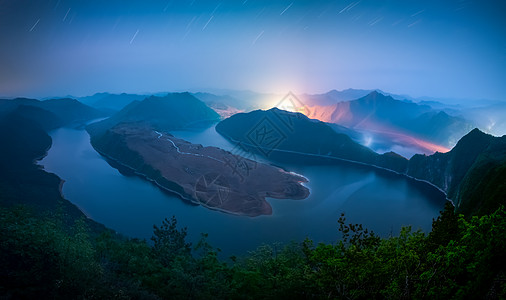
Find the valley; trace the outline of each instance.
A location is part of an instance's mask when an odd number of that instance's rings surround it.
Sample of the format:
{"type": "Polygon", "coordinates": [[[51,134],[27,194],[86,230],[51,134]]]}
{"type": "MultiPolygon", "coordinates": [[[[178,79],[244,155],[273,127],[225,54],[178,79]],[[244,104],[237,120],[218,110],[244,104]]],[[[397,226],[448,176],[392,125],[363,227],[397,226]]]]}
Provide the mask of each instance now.
{"type": "MultiPolygon", "coordinates": [[[[494,137],[476,129],[467,134],[449,151],[415,155],[408,160],[395,152],[378,153],[360,143],[358,130],[309,118],[303,115],[274,108],[234,114],[228,117],[209,107],[189,93],[173,93],[134,100],[108,118],[85,122],[106,112],[63,99],[60,104],[72,106],[76,113],[67,115],[54,104],[47,106],[36,101],[9,102],[3,118],[3,139],[13,146],[3,149],[5,159],[2,164],[8,171],[0,184],[0,199],[12,215],[19,203],[35,207],[43,214],[65,215],[66,225],[84,221],[93,235],[93,249],[103,249],[102,243],[134,243],[146,251],[157,251],[157,241],[153,246],[144,241],[153,236],[153,224],[170,224],[167,217],[172,215],[172,226],[178,220],[181,227],[154,227],[155,242],[168,230],[195,245],[189,257],[198,257],[199,247],[219,247],[206,254],[218,263],[231,256],[234,271],[241,266],[234,255],[251,259],[270,244],[275,250],[280,244],[315,253],[324,247],[342,245],[347,238],[341,214],[345,214],[352,232],[367,234],[357,242],[376,240],[389,243],[404,236],[423,239],[422,249],[431,249],[434,232],[448,234],[457,224],[452,222],[449,230],[439,227],[441,209],[450,197],[456,207],[447,204],[443,216],[455,210],[468,216],[490,214],[503,203],[506,190],[503,183],[506,145],[504,138],[494,137]],[[39,163],[43,170],[26,161],[19,161],[20,170],[16,169],[17,157],[40,157],[44,146],[52,145],[39,163]],[[50,197],[40,197],[42,191],[51,191],[50,197]],[[32,154],[32,140],[40,144],[32,154]],[[336,219],[343,237],[339,240],[336,219]],[[27,182],[21,176],[32,182],[26,191],[27,182]],[[374,232],[362,231],[362,225],[374,232]]],[[[379,136],[372,137],[377,146],[416,143],[410,135],[386,134],[378,124],[379,136]]],[[[76,231],[74,241],[82,239],[80,231],[76,231]]],[[[108,264],[99,263],[104,269],[113,270],[108,264]]]]}
{"type": "Polygon", "coordinates": [[[158,1],[0,0],[0,299],[140,299],[144,300],[181,299],[277,299],[406,299],[506,299],[506,17],[506,0],[407,1],[403,0],[351,1],[230,1],[216,0],[158,1]]]}
{"type": "MultiPolygon", "coordinates": [[[[296,200],[267,198],[273,214],[254,217],[246,217],[214,210],[182,200],[176,193],[168,192],[127,168],[108,160],[97,152],[90,143],[90,137],[86,131],[63,128],[50,133],[54,143],[47,155],[40,163],[46,171],[57,174],[64,179],[63,195],[75,204],[91,218],[122,234],[133,237],[149,239],[152,234],[152,225],[159,223],[166,217],[176,215],[180,225],[188,228],[188,236],[191,241],[197,242],[201,233],[209,233],[209,243],[222,250],[223,257],[243,254],[265,243],[289,243],[310,236],[317,242],[332,242],[340,237],[336,227],[336,220],[343,211],[351,222],[361,223],[385,238],[408,223],[425,232],[430,230],[432,218],[436,217],[446,201],[444,194],[429,185],[387,172],[348,164],[331,163],[296,164],[285,162],[273,162],[258,155],[253,158],[263,163],[269,163],[303,175],[310,181],[304,184],[311,192],[306,199],[296,200]]],[[[172,131],[173,136],[204,147],[214,146],[236,154],[237,145],[230,143],[211,127],[191,131],[172,131]]],[[[187,152],[181,146],[181,152],[187,152]]]]}

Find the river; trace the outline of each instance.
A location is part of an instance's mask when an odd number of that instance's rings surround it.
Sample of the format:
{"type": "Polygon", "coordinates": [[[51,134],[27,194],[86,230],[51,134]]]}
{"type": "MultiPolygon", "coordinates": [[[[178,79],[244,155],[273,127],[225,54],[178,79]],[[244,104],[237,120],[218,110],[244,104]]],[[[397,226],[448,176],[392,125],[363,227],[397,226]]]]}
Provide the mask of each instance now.
{"type": "MultiPolygon", "coordinates": [[[[80,129],[59,128],[51,133],[53,144],[46,157],[38,163],[47,171],[54,173],[64,180],[63,193],[65,198],[77,205],[87,216],[122,234],[132,237],[150,239],[154,224],[160,224],[164,218],[176,217],[180,226],[187,226],[190,240],[197,241],[201,233],[209,233],[209,243],[222,250],[223,255],[240,255],[264,243],[301,241],[308,236],[316,242],[333,242],[340,238],[337,220],[343,211],[349,222],[360,223],[382,236],[397,235],[401,226],[408,225],[426,232],[430,231],[432,220],[444,206],[445,196],[434,188],[424,183],[417,182],[399,175],[371,168],[354,166],[349,164],[319,165],[303,166],[280,164],[286,169],[303,175],[309,179],[307,186],[312,192],[306,200],[286,200],[268,199],[273,208],[273,215],[250,218],[232,215],[185,203],[177,197],[161,190],[151,183],[135,175],[123,174],[108,164],[91,146],[87,132],[80,129]]],[[[203,130],[171,132],[177,137],[206,146],[217,146],[231,151],[235,146],[218,134],[212,126],[203,130]]]]}

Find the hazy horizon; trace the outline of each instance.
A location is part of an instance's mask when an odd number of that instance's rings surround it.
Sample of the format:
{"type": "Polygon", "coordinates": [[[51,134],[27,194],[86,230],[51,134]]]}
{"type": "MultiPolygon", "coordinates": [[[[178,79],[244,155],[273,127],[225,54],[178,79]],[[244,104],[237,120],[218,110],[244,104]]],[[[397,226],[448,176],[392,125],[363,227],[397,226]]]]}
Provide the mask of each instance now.
{"type": "MultiPolygon", "coordinates": [[[[229,96],[234,93],[248,92],[260,94],[280,96],[280,99],[292,91],[288,89],[286,92],[268,91],[260,91],[249,89],[215,88],[191,88],[187,89],[179,89],[160,91],[149,91],[127,92],[123,91],[113,92],[104,90],[83,94],[75,94],[35,95],[18,94],[14,95],[0,95],[0,99],[8,99],[25,98],[43,100],[66,98],[79,99],[93,96],[99,94],[111,94],[118,95],[122,94],[153,95],[161,96],[172,93],[182,93],[186,92],[193,93],[208,93],[220,96],[229,96]]],[[[369,89],[363,88],[346,88],[342,89],[332,89],[321,92],[306,92],[296,93],[296,95],[320,95],[335,91],[342,92],[348,90],[356,90],[377,91],[388,96],[389,94],[405,97],[405,100],[426,101],[434,101],[449,105],[455,105],[462,104],[465,106],[472,107],[497,103],[506,102],[506,98],[502,99],[480,98],[469,98],[439,97],[431,95],[414,96],[409,94],[399,94],[379,88],[373,88],[369,89]],[[466,103],[461,103],[461,101],[466,101],[466,103]]],[[[398,96],[396,100],[402,100],[398,96]]]]}

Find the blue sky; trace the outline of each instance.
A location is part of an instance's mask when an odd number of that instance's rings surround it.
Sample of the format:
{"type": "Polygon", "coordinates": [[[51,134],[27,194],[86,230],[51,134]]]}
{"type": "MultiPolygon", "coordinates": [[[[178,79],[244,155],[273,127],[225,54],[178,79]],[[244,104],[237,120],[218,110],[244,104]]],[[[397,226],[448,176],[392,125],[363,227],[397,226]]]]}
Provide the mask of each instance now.
{"type": "Polygon", "coordinates": [[[0,0],[0,96],[20,96],[43,97],[69,94],[79,96],[102,92],[155,92],[205,88],[247,89],[259,91],[284,93],[288,91],[316,93],[348,88],[380,89],[394,93],[451,98],[481,98],[506,100],[506,6],[505,1],[471,1],[459,0],[437,1],[394,0],[384,1],[304,1],[212,1],[197,0],[157,1],[0,0]]]}

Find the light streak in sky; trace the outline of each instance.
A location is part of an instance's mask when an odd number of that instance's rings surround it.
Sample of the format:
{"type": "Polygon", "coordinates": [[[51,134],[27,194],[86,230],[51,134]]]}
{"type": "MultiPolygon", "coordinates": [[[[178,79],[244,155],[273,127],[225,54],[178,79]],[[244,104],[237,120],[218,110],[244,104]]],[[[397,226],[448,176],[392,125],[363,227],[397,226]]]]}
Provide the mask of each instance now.
{"type": "Polygon", "coordinates": [[[31,28],[29,31],[30,32],[32,32],[37,25],[40,21],[40,17],[36,22],[31,28]]]}
{"type": "Polygon", "coordinates": [[[202,29],[203,30],[205,30],[208,25],[211,21],[213,19],[214,15],[213,14],[207,22],[202,29]]]}
{"type": "Polygon", "coordinates": [[[253,45],[255,45],[258,40],[258,38],[259,40],[264,33],[264,31],[263,29],[260,33],[255,39],[252,44],[253,45]]]}
{"type": "Polygon", "coordinates": [[[280,14],[280,16],[284,14],[293,4],[293,2],[285,8],[280,14]]]}
{"type": "Polygon", "coordinates": [[[373,26],[378,23],[383,19],[383,17],[379,17],[377,18],[372,20],[369,24],[371,26],[373,26]]]}
{"type": "Polygon", "coordinates": [[[138,28],[134,35],[130,41],[130,43],[131,45],[139,32],[139,30],[138,28]]]}
{"type": "Polygon", "coordinates": [[[417,24],[421,22],[421,20],[418,20],[408,25],[408,29],[409,28],[416,25],[417,24]]]}
{"type": "Polygon", "coordinates": [[[421,10],[411,15],[411,17],[414,17],[424,12],[426,10],[424,9],[421,10]]]}
{"type": "Polygon", "coordinates": [[[353,2],[351,3],[340,11],[339,12],[340,15],[342,13],[350,10],[354,7],[359,3],[362,1],[356,1],[358,2],[353,2]]]}
{"type": "Polygon", "coordinates": [[[68,15],[71,10],[71,8],[69,8],[66,13],[63,19],[63,21],[64,23],[68,15]]]}

